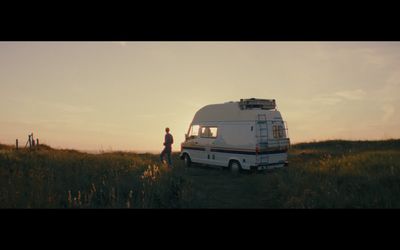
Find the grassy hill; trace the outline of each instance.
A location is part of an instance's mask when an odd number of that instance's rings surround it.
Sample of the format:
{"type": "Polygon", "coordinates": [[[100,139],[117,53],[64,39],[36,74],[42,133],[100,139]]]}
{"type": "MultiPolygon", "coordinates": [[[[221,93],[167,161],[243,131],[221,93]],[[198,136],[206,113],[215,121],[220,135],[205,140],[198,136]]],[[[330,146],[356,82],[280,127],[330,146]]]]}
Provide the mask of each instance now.
{"type": "Polygon", "coordinates": [[[289,154],[289,167],[268,171],[245,173],[237,175],[215,167],[194,166],[190,168],[184,167],[177,154],[173,155],[174,170],[169,171],[158,162],[158,155],[120,152],[97,154],[89,154],[71,150],[56,150],[43,144],[39,150],[23,150],[15,151],[12,146],[0,145],[0,208],[7,208],[400,208],[400,140],[374,141],[341,141],[337,140],[311,143],[304,143],[293,145],[289,154]]]}

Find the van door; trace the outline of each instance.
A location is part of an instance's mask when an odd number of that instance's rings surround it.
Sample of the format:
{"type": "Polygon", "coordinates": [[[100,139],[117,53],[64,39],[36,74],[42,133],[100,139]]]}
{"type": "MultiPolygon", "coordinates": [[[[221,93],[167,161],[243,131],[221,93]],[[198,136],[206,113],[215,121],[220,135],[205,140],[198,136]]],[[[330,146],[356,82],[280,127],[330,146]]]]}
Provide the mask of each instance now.
{"type": "Polygon", "coordinates": [[[271,137],[271,147],[279,149],[286,148],[290,145],[288,145],[287,130],[283,120],[272,120],[271,129],[272,130],[271,137]]]}
{"type": "Polygon", "coordinates": [[[196,162],[199,163],[203,160],[204,156],[204,147],[201,146],[201,141],[199,137],[199,133],[200,127],[199,125],[192,125],[189,130],[188,137],[183,146],[183,147],[189,154],[191,158],[192,162],[196,162]]]}
{"type": "Polygon", "coordinates": [[[203,156],[202,163],[211,165],[214,163],[215,159],[215,154],[214,156],[212,151],[211,153],[212,142],[213,143],[217,137],[217,127],[215,126],[202,126],[200,127],[199,136],[199,145],[205,149],[204,152],[203,156]]]}

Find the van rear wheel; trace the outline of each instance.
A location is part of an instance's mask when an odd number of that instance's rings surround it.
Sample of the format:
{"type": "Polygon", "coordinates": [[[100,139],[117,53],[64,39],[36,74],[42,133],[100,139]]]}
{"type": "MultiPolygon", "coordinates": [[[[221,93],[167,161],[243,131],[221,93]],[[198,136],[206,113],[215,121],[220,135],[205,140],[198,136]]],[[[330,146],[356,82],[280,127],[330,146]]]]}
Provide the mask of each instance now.
{"type": "Polygon", "coordinates": [[[234,160],[235,161],[231,161],[229,165],[229,167],[232,173],[239,173],[241,169],[242,169],[240,164],[239,162],[234,160]]]}
{"type": "Polygon", "coordinates": [[[184,157],[184,161],[185,167],[190,167],[192,162],[191,161],[190,156],[187,154],[185,154],[184,157]]]}

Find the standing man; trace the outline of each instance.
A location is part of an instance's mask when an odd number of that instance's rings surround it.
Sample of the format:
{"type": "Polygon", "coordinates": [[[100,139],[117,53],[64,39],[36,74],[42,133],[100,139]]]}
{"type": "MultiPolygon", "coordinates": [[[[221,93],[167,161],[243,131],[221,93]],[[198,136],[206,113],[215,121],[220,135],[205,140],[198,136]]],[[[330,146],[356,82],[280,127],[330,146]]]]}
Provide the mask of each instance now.
{"type": "Polygon", "coordinates": [[[172,166],[171,156],[173,140],[173,136],[168,132],[170,131],[168,127],[164,130],[166,131],[165,138],[163,145],[165,146],[163,151],[161,152],[160,159],[162,163],[163,161],[164,156],[166,153],[167,157],[167,162],[169,167],[171,168],[172,166]]]}

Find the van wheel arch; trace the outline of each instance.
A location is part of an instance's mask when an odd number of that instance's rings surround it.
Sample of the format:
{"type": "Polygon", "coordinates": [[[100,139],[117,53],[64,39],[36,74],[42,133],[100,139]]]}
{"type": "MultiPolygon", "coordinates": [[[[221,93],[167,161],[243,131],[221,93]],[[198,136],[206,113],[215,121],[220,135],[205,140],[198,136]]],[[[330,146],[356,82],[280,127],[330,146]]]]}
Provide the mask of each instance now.
{"type": "Polygon", "coordinates": [[[242,169],[242,167],[239,161],[235,159],[231,159],[229,162],[228,167],[230,171],[236,173],[241,171],[242,169]]]}
{"type": "Polygon", "coordinates": [[[184,161],[185,167],[190,167],[192,164],[191,158],[189,154],[185,152],[183,155],[183,157],[182,157],[184,161]]]}

